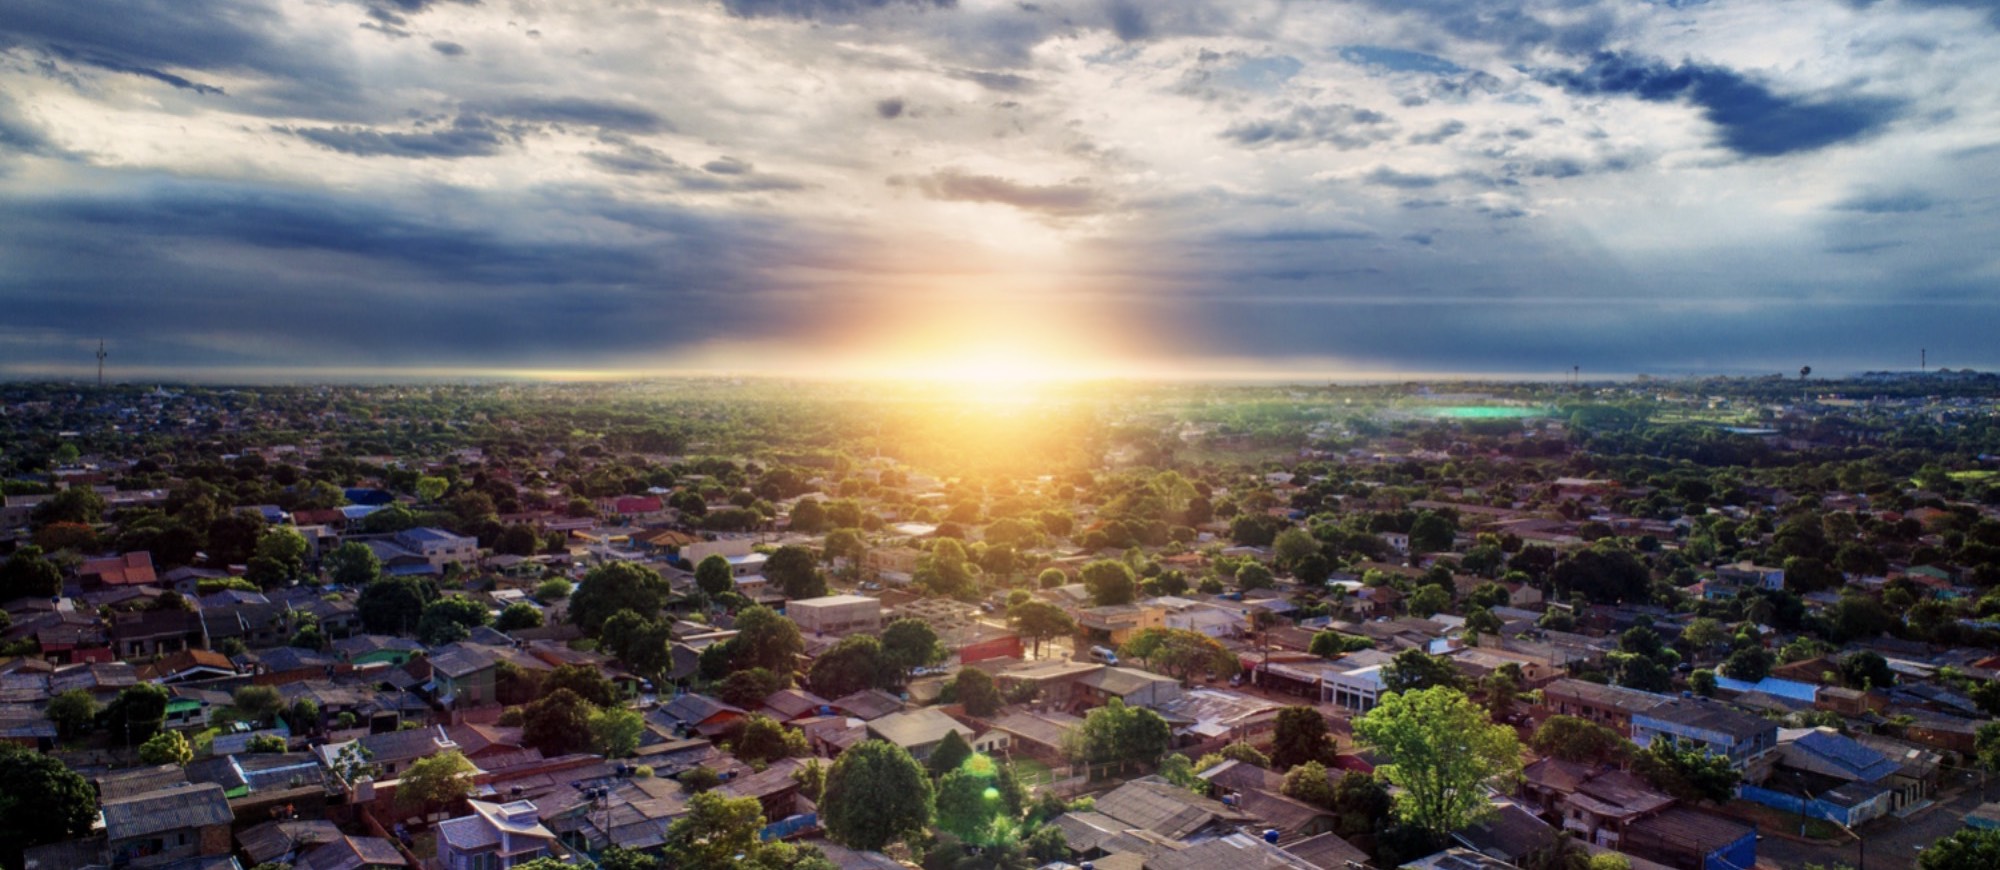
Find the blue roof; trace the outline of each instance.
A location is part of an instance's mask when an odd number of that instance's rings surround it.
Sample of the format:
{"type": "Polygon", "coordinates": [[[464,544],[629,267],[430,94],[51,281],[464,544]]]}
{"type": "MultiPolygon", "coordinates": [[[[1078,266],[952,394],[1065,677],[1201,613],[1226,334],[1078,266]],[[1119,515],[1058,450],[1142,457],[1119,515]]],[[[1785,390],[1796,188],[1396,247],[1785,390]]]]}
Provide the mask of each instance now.
{"type": "Polygon", "coordinates": [[[1794,741],[1796,746],[1823,758],[1849,772],[1859,782],[1873,782],[1900,770],[1900,764],[1844,735],[1815,730],[1794,741]]]}
{"type": "Polygon", "coordinates": [[[344,495],[348,501],[358,505],[372,505],[377,506],[386,505],[394,501],[394,495],[386,490],[370,488],[349,488],[344,490],[344,495]]]}
{"type": "Polygon", "coordinates": [[[349,505],[338,508],[344,517],[350,521],[360,519],[382,509],[380,505],[349,505]]]}
{"type": "Polygon", "coordinates": [[[1784,698],[1811,703],[1816,701],[1819,687],[1813,684],[1787,680],[1773,677],[1766,677],[1753,683],[1729,678],[1718,674],[1716,678],[1716,687],[1735,692],[1745,692],[1756,691],[1784,698]]]}
{"type": "Polygon", "coordinates": [[[410,528],[400,534],[410,539],[437,542],[448,542],[459,540],[461,537],[440,529],[425,527],[410,528]]]}

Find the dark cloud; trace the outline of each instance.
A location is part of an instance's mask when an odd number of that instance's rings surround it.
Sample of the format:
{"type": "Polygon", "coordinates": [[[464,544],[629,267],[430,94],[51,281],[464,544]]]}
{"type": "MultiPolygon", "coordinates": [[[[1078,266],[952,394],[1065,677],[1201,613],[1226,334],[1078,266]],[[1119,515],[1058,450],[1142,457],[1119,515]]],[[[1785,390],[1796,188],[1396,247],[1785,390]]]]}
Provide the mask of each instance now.
{"type": "Polygon", "coordinates": [[[588,152],[584,157],[600,168],[623,175],[650,175],[670,179],[684,190],[728,193],[802,190],[808,186],[794,179],[757,172],[751,164],[733,157],[723,157],[707,162],[697,169],[651,146],[612,135],[606,143],[617,146],[614,150],[588,152]]]}
{"type": "Polygon", "coordinates": [[[972,82],[990,90],[1006,93],[1026,93],[1036,89],[1036,83],[1033,79],[1017,74],[969,69],[954,69],[947,72],[948,77],[972,82]]]}
{"type": "Polygon", "coordinates": [[[1461,133],[1467,128],[1463,122],[1456,120],[1449,120],[1426,132],[1413,134],[1407,140],[1412,144],[1438,144],[1461,133]]]}
{"type": "Polygon", "coordinates": [[[284,17],[268,4],[247,0],[122,0],[8,0],[0,17],[0,48],[24,46],[73,62],[115,72],[146,76],[174,86],[203,93],[221,93],[218,89],[173,71],[248,72],[312,85],[322,90],[342,91],[349,80],[345,71],[326,63],[326,53],[294,44],[277,33],[284,17]]]}
{"type": "Polygon", "coordinates": [[[1899,117],[1902,104],[1882,98],[1849,95],[1807,99],[1778,95],[1762,84],[1732,70],[1690,62],[1674,67],[1659,61],[1606,52],[1597,54],[1590,65],[1577,71],[1549,71],[1541,74],[1542,80],[1580,95],[1627,95],[1651,102],[1687,101],[1701,108],[1705,117],[1719,128],[1721,144],[1745,157],[1768,157],[1816,150],[1865,138],[1899,117]]]}
{"type": "Polygon", "coordinates": [[[494,155],[516,144],[521,140],[522,130],[473,115],[460,115],[448,125],[408,132],[379,130],[353,125],[317,128],[279,127],[275,128],[336,151],[357,156],[372,157],[376,156],[421,159],[452,159],[494,155]]]}
{"type": "Polygon", "coordinates": [[[648,108],[630,103],[570,96],[566,97],[525,97],[477,104],[473,108],[482,113],[526,121],[587,126],[628,133],[650,133],[671,131],[675,128],[667,119],[648,108]]]}
{"type": "Polygon", "coordinates": [[[951,201],[996,203],[1053,216],[1077,216],[1101,211],[1107,204],[1105,194],[1092,187],[1078,182],[1041,186],[1021,183],[994,176],[970,174],[947,168],[918,178],[895,177],[890,179],[891,186],[912,186],[930,199],[951,201]]]}
{"type": "Polygon", "coordinates": [[[1223,131],[1223,138],[1254,148],[1273,146],[1308,147],[1318,145],[1329,145],[1344,151],[1359,148],[1383,141],[1394,134],[1387,116],[1377,111],[1346,104],[1327,105],[1297,105],[1284,115],[1235,123],[1223,131]]]}
{"type": "Polygon", "coordinates": [[[722,0],[724,8],[733,15],[740,17],[784,17],[802,19],[830,19],[851,17],[865,12],[892,7],[904,7],[950,9],[956,7],[956,0],[722,0]]]}
{"type": "Polygon", "coordinates": [[[900,98],[888,98],[877,101],[875,105],[876,113],[884,119],[894,119],[899,117],[904,113],[906,108],[905,101],[900,98]]]}
{"type": "Polygon", "coordinates": [[[1930,210],[1935,204],[1933,199],[1921,191],[1912,188],[1890,192],[1874,192],[1864,193],[1839,202],[1833,206],[1836,210],[1876,214],[1911,214],[1930,210]]]}
{"type": "Polygon", "coordinates": [[[1373,185],[1405,190],[1424,189],[1434,187],[1448,180],[1448,176],[1418,173],[1405,173],[1386,166],[1378,166],[1363,177],[1364,182],[1373,185]]]}
{"type": "Polygon", "coordinates": [[[66,156],[67,152],[55,143],[37,123],[23,114],[16,103],[6,91],[0,91],[0,156],[11,153],[50,157],[66,156]]]}
{"type": "Polygon", "coordinates": [[[1147,39],[1153,32],[1145,14],[1138,5],[1128,0],[1106,0],[1105,13],[1114,34],[1122,40],[1129,42],[1147,39]]]}
{"type": "Polygon", "coordinates": [[[465,47],[457,43],[441,40],[431,42],[430,47],[438,53],[450,57],[459,57],[467,53],[465,47]]]}
{"type": "MultiPolygon", "coordinates": [[[[1555,0],[1537,3],[1532,0],[1361,0],[1368,5],[1388,14],[1404,15],[1457,40],[1496,45],[1517,56],[1544,47],[1572,54],[1585,54],[1601,49],[1609,39],[1617,20],[1609,7],[1578,0],[1555,0]]],[[[1360,55],[1362,63],[1417,63],[1418,52],[1360,45],[1377,53],[1360,55]]]]}

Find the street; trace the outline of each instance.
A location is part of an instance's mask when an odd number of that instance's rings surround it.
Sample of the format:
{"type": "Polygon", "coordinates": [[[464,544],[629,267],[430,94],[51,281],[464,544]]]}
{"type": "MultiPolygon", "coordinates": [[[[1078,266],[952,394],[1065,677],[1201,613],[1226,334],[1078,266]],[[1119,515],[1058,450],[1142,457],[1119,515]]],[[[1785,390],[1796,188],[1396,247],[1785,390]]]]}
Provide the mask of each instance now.
{"type": "Polygon", "coordinates": [[[1850,839],[1819,845],[1778,836],[1765,836],[1758,844],[1759,865],[1796,870],[1810,863],[1832,866],[1842,864],[1861,870],[1906,870],[1916,867],[1917,850],[1961,828],[1965,815],[1983,802],[1976,783],[1969,786],[1959,783],[1957,792],[1941,788],[1939,802],[1906,819],[1890,816],[1865,824],[1858,831],[1865,840],[1865,858],[1860,855],[1854,840],[1850,839]]]}

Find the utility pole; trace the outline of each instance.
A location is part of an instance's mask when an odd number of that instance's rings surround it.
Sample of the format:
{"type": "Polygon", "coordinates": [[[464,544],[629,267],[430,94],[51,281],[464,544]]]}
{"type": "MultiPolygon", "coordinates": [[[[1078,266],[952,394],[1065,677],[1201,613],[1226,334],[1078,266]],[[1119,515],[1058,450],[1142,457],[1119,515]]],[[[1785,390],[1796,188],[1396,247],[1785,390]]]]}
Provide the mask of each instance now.
{"type": "Polygon", "coordinates": [[[98,386],[101,390],[105,384],[104,371],[105,361],[107,357],[104,340],[101,338],[99,347],[96,353],[96,357],[98,364],[98,386]]]}
{"type": "Polygon", "coordinates": [[[1927,348],[1925,349],[1920,349],[1920,373],[1927,373],[1927,348]]]}

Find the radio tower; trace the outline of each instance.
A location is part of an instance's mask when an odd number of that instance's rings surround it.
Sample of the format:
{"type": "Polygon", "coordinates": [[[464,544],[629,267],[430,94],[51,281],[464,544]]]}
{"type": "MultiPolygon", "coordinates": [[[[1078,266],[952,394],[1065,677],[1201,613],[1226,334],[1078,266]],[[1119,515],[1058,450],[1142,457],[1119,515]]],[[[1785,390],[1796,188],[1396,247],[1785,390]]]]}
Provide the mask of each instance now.
{"type": "Polygon", "coordinates": [[[104,386],[104,366],[107,355],[103,339],[100,339],[100,346],[96,353],[96,358],[98,362],[98,385],[101,390],[104,386]]]}

